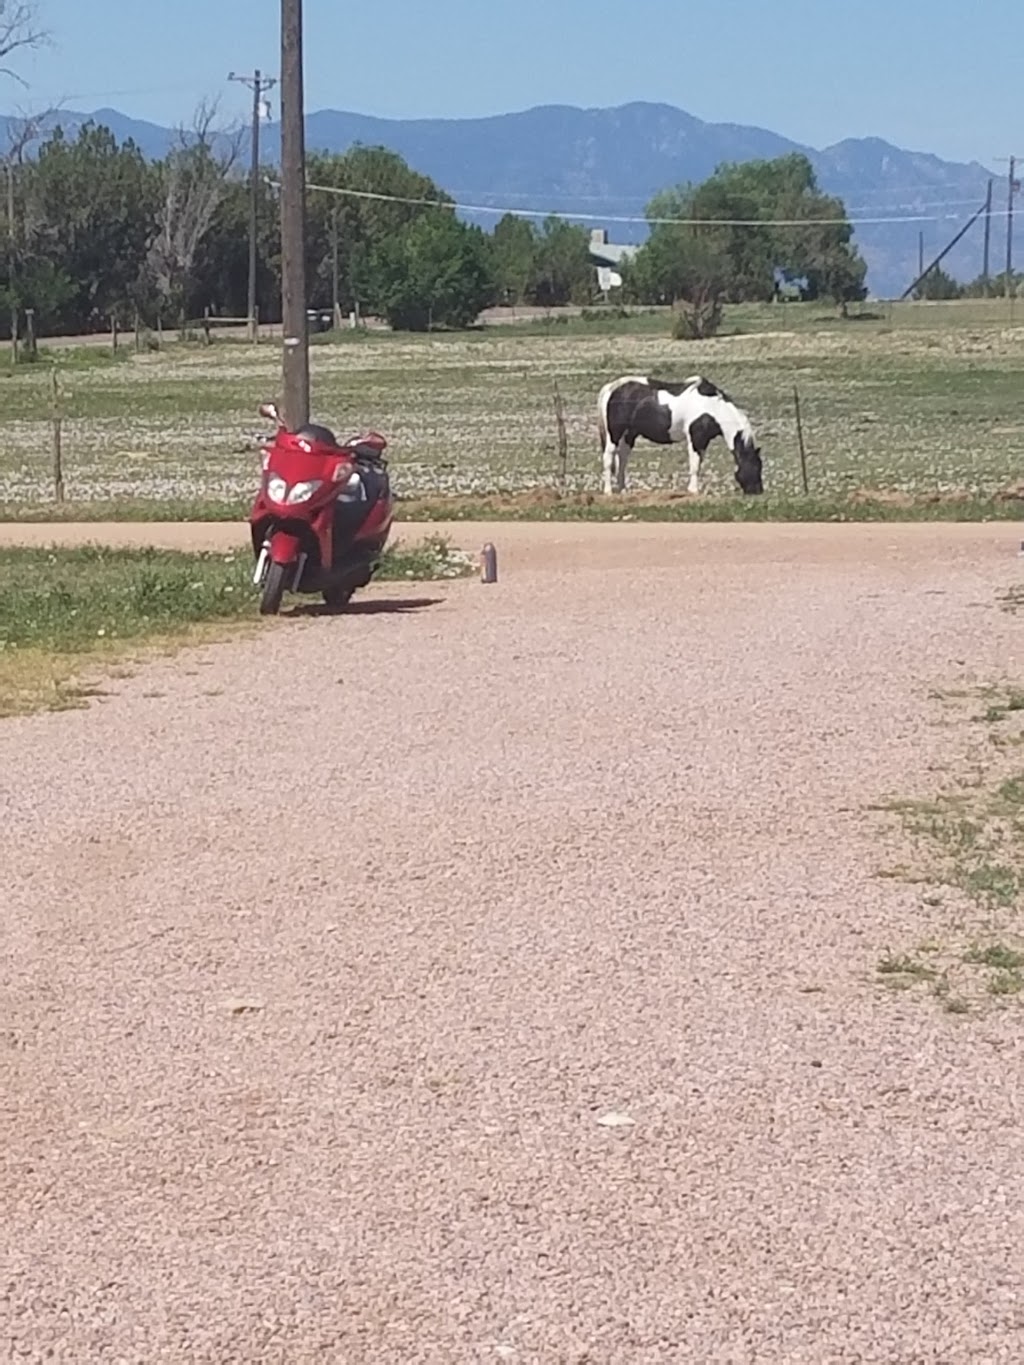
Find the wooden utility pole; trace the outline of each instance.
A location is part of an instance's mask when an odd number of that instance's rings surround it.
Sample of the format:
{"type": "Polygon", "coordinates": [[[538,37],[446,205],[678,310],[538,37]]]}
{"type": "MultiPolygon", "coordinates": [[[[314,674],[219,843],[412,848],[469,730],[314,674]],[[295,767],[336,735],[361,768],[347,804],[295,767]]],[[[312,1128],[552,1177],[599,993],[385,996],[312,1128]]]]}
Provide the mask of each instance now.
{"type": "Polygon", "coordinates": [[[1012,155],[1009,159],[1008,187],[1007,226],[1006,249],[1005,284],[1005,295],[1008,299],[1011,294],[1013,224],[1013,204],[1015,192],[1019,187],[1015,181],[1015,171],[1016,159],[1012,155]]]}
{"type": "Polygon", "coordinates": [[[282,257],[282,320],[283,342],[282,375],[282,414],[288,429],[295,430],[309,420],[309,365],[304,256],[305,236],[304,102],[302,48],[302,0],[281,0],[281,178],[280,201],[282,257]]]}
{"type": "Polygon", "coordinates": [[[265,75],[257,68],[251,76],[229,73],[228,80],[244,84],[252,89],[253,97],[251,139],[251,184],[249,242],[249,261],[247,318],[249,339],[255,342],[257,334],[257,307],[256,303],[258,258],[258,226],[260,147],[260,124],[264,109],[263,95],[278,83],[275,78],[265,75]]]}
{"type": "Polygon", "coordinates": [[[19,312],[16,300],[15,279],[17,267],[17,247],[15,221],[15,199],[14,166],[12,155],[8,154],[6,162],[7,196],[7,205],[10,291],[11,297],[11,357],[13,365],[18,363],[18,334],[19,312]]]}
{"type": "Polygon", "coordinates": [[[904,291],[900,297],[900,301],[907,298],[933,269],[939,265],[941,261],[964,236],[977,220],[983,215],[985,208],[984,203],[968,220],[942,250],[904,291]]]}
{"type": "Polygon", "coordinates": [[[61,504],[64,500],[65,494],[62,460],[62,444],[63,396],[57,369],[55,365],[51,372],[52,469],[55,501],[61,504]]]}
{"type": "Polygon", "coordinates": [[[336,204],[332,210],[331,240],[332,244],[332,325],[338,331],[341,327],[341,315],[339,295],[339,210],[336,204]]]}
{"type": "Polygon", "coordinates": [[[991,227],[992,195],[993,183],[991,177],[988,181],[984,225],[984,237],[982,279],[986,297],[989,291],[990,273],[990,245],[991,227]]]}

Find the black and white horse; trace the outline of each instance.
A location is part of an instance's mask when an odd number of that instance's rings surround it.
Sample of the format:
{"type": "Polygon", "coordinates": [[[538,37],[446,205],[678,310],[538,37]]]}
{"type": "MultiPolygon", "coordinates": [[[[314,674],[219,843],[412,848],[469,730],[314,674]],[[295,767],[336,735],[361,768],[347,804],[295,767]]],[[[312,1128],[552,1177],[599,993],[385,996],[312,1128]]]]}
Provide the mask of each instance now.
{"type": "Polygon", "coordinates": [[[604,384],[598,395],[599,431],[603,453],[604,493],[611,495],[613,474],[619,493],[625,489],[627,461],[639,436],[658,445],[686,442],[689,453],[689,494],[699,493],[699,474],[707,446],[720,435],[734,453],[736,482],[744,494],[763,493],[761,455],[749,418],[722,390],[704,376],[693,376],[675,384],[645,377],[624,376],[604,384]]]}

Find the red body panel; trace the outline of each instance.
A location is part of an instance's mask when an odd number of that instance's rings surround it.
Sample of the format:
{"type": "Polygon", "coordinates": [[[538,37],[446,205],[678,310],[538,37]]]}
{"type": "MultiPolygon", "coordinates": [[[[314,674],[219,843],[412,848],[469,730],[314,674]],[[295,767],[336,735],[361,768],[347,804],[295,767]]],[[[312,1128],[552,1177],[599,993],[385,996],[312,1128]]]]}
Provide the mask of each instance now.
{"type": "Polygon", "coordinates": [[[300,541],[298,537],[283,531],[277,530],[270,536],[270,558],[272,562],[287,565],[293,563],[297,560],[300,548],[300,541]]]}

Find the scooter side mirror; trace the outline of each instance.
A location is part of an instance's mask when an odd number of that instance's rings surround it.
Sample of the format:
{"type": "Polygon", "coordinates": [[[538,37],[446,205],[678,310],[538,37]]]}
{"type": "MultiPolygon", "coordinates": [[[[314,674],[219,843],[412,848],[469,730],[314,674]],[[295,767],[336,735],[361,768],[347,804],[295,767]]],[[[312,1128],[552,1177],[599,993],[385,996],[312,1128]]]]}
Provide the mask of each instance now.
{"type": "Polygon", "coordinates": [[[260,415],[281,424],[281,420],[277,405],[273,402],[265,402],[260,404],[258,410],[260,415]]]}

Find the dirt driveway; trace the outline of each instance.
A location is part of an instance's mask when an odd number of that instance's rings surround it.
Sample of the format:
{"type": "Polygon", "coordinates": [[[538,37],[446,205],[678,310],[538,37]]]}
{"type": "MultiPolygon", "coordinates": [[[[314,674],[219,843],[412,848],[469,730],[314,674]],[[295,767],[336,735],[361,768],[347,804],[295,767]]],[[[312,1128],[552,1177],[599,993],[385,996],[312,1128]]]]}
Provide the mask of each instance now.
{"type": "Polygon", "coordinates": [[[969,743],[961,727],[944,725],[930,690],[1023,675],[1020,620],[994,609],[994,594],[1021,577],[1012,527],[580,527],[453,527],[469,549],[493,532],[502,560],[499,584],[379,585],[350,616],[263,622],[256,637],[149,665],[88,710],[0,723],[0,836],[4,945],[0,982],[0,1151],[5,1245],[0,1355],[7,1359],[258,1362],[991,1362],[1024,1356],[1020,1013],[966,1019],[879,989],[874,970],[882,951],[929,935],[935,914],[918,888],[876,876],[894,857],[864,805],[892,794],[926,794],[969,743]]]}

